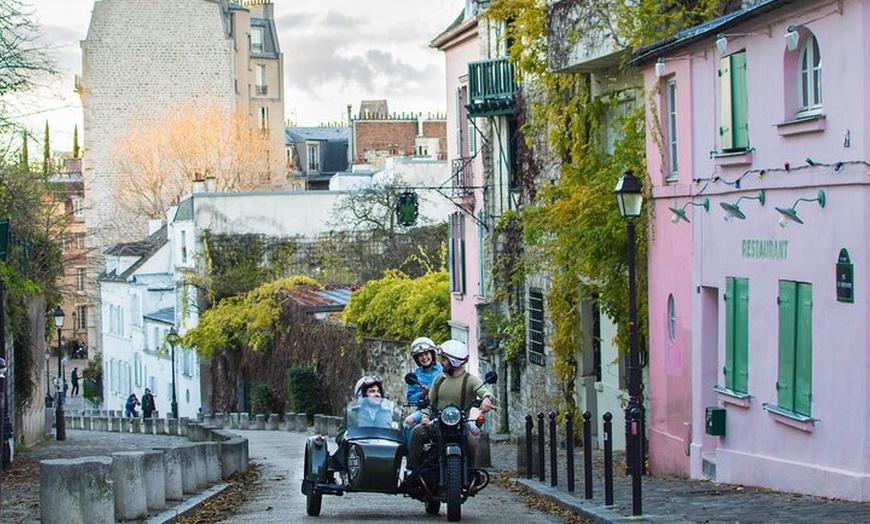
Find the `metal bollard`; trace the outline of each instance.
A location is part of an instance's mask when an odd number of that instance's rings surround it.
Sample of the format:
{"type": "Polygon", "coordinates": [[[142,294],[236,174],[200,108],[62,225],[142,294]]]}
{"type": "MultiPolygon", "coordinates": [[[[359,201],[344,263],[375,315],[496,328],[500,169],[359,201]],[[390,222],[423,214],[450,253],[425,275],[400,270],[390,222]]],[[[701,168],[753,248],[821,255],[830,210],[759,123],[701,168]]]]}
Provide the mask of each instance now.
{"type": "Polygon", "coordinates": [[[545,462],[545,445],[544,441],[545,437],[544,428],[544,412],[539,412],[537,416],[538,420],[538,448],[539,470],[539,479],[541,482],[545,481],[545,470],[544,466],[545,462]]]}
{"type": "Polygon", "coordinates": [[[574,492],[575,486],[575,476],[574,445],[574,435],[573,412],[569,410],[566,414],[566,446],[567,468],[567,486],[568,492],[574,492]]]}
{"type": "Polygon", "coordinates": [[[593,478],[592,449],[591,414],[588,410],[583,413],[584,425],[583,429],[584,449],[584,467],[585,499],[593,499],[593,478]]]}
{"type": "Polygon", "coordinates": [[[603,416],[604,422],[603,426],[604,436],[604,471],[605,493],[605,506],[612,506],[614,502],[613,484],[612,429],[612,414],[606,411],[603,416]]]}
{"type": "Polygon", "coordinates": [[[556,420],[556,413],[552,409],[549,414],[549,424],[550,446],[550,460],[551,482],[551,486],[554,487],[558,485],[558,475],[557,466],[558,458],[557,453],[556,420]]]}
{"type": "Polygon", "coordinates": [[[533,475],[532,450],[532,432],[534,424],[533,418],[530,414],[526,414],[526,439],[525,443],[526,463],[527,467],[526,472],[526,478],[531,479],[533,475]]]}

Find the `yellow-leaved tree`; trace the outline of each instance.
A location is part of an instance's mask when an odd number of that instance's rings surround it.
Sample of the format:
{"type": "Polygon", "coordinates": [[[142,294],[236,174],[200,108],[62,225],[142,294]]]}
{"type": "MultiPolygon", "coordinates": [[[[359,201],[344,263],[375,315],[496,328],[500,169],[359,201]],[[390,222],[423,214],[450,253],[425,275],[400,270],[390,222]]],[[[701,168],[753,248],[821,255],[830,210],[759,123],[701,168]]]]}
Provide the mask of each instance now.
{"type": "Polygon", "coordinates": [[[190,192],[192,180],[198,177],[212,179],[215,191],[226,192],[254,190],[270,183],[281,170],[281,156],[271,151],[268,135],[257,128],[256,121],[242,110],[229,109],[217,103],[207,103],[199,106],[189,105],[168,108],[165,112],[133,119],[124,137],[117,143],[115,155],[125,174],[120,183],[121,204],[138,215],[153,218],[162,217],[167,207],[175,202],[181,195],[190,192]]]}

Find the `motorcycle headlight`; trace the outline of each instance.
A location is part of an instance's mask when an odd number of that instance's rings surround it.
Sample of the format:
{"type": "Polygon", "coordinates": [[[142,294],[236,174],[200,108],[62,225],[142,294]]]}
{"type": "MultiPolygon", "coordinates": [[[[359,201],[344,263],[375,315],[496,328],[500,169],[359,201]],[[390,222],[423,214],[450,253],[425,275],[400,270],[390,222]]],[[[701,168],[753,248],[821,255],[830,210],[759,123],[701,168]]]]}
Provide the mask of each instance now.
{"type": "Polygon", "coordinates": [[[462,413],[457,407],[453,406],[448,406],[442,411],[440,416],[442,423],[448,426],[454,426],[459,424],[462,419],[462,413]]]}

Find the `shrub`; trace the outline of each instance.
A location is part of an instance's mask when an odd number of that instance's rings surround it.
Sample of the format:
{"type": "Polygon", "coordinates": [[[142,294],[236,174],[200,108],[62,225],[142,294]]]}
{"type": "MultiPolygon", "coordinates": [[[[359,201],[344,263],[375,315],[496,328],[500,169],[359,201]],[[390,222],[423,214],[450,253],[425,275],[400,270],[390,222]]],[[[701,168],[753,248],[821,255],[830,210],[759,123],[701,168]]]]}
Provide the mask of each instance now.
{"type": "Polygon", "coordinates": [[[288,369],[286,381],[289,402],[291,410],[295,412],[305,412],[309,421],[313,421],[313,416],[315,412],[319,407],[319,385],[316,372],[312,368],[305,366],[301,366],[288,369]]]}

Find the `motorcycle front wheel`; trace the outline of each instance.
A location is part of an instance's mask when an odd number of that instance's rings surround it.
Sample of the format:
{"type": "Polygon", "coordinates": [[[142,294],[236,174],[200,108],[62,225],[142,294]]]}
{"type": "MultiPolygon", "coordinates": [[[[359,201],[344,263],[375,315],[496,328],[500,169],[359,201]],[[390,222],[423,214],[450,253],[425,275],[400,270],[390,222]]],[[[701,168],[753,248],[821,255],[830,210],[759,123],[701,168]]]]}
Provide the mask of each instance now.
{"type": "MultiPolygon", "coordinates": [[[[323,494],[315,488],[315,482],[310,482],[306,491],[306,511],[309,516],[319,516],[321,511],[322,499],[323,494]]],[[[311,471],[311,455],[309,449],[306,448],[304,465],[306,474],[311,471]]]]}
{"type": "Polygon", "coordinates": [[[445,477],[446,489],[447,519],[452,522],[461,520],[461,502],[462,480],[462,463],[463,457],[456,455],[448,455],[446,458],[446,479],[445,477]]]}

